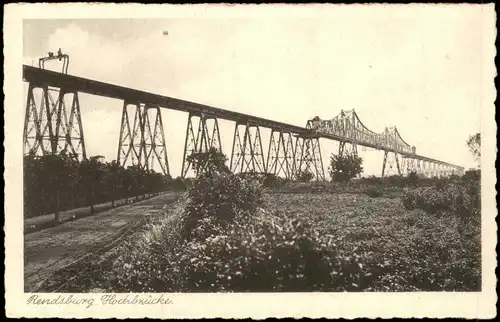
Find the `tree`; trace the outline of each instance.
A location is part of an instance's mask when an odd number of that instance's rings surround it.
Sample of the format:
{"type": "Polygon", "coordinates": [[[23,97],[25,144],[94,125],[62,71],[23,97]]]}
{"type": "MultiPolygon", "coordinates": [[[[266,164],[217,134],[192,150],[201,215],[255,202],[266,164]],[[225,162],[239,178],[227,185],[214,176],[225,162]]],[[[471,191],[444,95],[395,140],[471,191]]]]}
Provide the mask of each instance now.
{"type": "Polygon", "coordinates": [[[103,156],[94,156],[84,160],[80,163],[79,170],[79,176],[80,182],[83,188],[87,192],[88,200],[90,207],[91,213],[94,213],[95,197],[97,190],[101,188],[100,186],[101,184],[102,176],[105,170],[105,166],[102,162],[103,156]]]}
{"type": "Polygon", "coordinates": [[[303,170],[296,174],[297,181],[302,182],[309,182],[314,178],[314,174],[308,170],[303,170]]]}
{"type": "Polygon", "coordinates": [[[350,180],[363,172],[362,161],[363,159],[352,153],[348,154],[347,153],[338,155],[332,154],[330,160],[330,164],[329,171],[332,181],[339,182],[346,182],[350,180]]]}
{"type": "Polygon", "coordinates": [[[58,155],[56,154],[51,154],[43,156],[38,159],[38,182],[41,183],[40,187],[42,188],[40,192],[44,195],[42,201],[45,205],[45,212],[54,211],[55,215],[54,221],[60,221],[61,199],[62,192],[72,189],[74,186],[74,180],[76,180],[76,161],[69,155],[63,152],[58,155]]]}
{"type": "Polygon", "coordinates": [[[117,193],[120,189],[121,180],[120,179],[120,166],[117,161],[113,160],[110,164],[109,162],[105,164],[103,179],[104,186],[105,186],[108,193],[107,195],[110,197],[112,207],[115,207],[115,202],[117,195],[117,193]]]}
{"type": "Polygon", "coordinates": [[[129,171],[130,176],[130,180],[131,190],[130,190],[135,196],[135,200],[138,201],[139,199],[139,195],[145,191],[145,182],[144,178],[146,175],[145,170],[138,165],[132,165],[127,168],[128,173],[129,171]]]}
{"type": "Polygon", "coordinates": [[[480,132],[475,134],[468,137],[470,138],[467,141],[467,147],[468,145],[470,151],[477,160],[479,160],[481,156],[481,136],[480,132]]]}
{"type": "Polygon", "coordinates": [[[230,169],[226,165],[227,157],[222,153],[212,146],[207,152],[202,152],[194,153],[188,156],[187,161],[191,163],[197,177],[203,173],[213,174],[214,173],[231,173],[230,169]]]}

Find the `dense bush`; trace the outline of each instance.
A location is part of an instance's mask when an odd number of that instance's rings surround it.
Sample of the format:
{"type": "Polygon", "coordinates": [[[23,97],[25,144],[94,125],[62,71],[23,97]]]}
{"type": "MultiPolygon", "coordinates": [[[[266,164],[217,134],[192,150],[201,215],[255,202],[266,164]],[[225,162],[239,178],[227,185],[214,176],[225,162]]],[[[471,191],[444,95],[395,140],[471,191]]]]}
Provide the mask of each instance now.
{"type": "Polygon", "coordinates": [[[263,187],[272,188],[278,188],[282,187],[291,182],[291,180],[289,179],[280,177],[274,174],[267,173],[262,180],[262,183],[263,187]]]}
{"type": "Polygon", "coordinates": [[[167,222],[149,227],[148,231],[135,247],[124,253],[116,263],[110,279],[115,290],[146,291],[164,290],[205,292],[223,291],[318,291],[358,290],[362,282],[363,271],[356,258],[336,250],[333,237],[321,234],[312,224],[298,216],[291,216],[282,212],[266,212],[258,207],[263,204],[261,186],[254,181],[247,181],[236,175],[222,173],[215,175],[202,174],[188,192],[182,214],[170,217],[167,222]]]}
{"type": "Polygon", "coordinates": [[[311,225],[297,216],[291,217],[278,212],[274,213],[259,212],[253,216],[240,216],[230,225],[221,230],[213,221],[206,220],[199,226],[200,230],[212,233],[206,238],[197,238],[192,240],[183,247],[186,251],[180,259],[179,265],[184,270],[183,290],[201,292],[242,292],[249,291],[258,292],[275,291],[280,292],[357,290],[362,282],[363,271],[354,258],[335,250],[334,239],[329,236],[323,235],[311,225]]]}
{"type": "Polygon", "coordinates": [[[277,176],[273,174],[265,174],[265,175],[264,179],[262,183],[264,187],[274,187],[278,185],[280,180],[281,179],[277,176]]]}
{"type": "Polygon", "coordinates": [[[405,176],[397,175],[393,175],[385,177],[384,176],[383,181],[387,184],[393,186],[402,187],[406,186],[408,183],[407,178],[403,177],[405,176]]]}
{"type": "Polygon", "coordinates": [[[371,186],[364,189],[364,193],[370,197],[375,198],[380,197],[383,195],[383,191],[380,187],[372,186],[371,186]]]}
{"type": "Polygon", "coordinates": [[[421,209],[431,214],[436,214],[449,211],[472,214],[476,211],[473,196],[470,195],[465,188],[459,185],[452,184],[441,188],[433,187],[426,187],[409,190],[405,195],[403,199],[403,203],[407,209],[421,209]]]}
{"type": "Polygon", "coordinates": [[[419,180],[419,177],[417,173],[418,172],[412,171],[410,172],[409,172],[406,178],[407,179],[407,183],[412,186],[416,186],[417,185],[419,180]]]}
{"type": "Polygon", "coordinates": [[[372,185],[398,187],[416,186],[425,181],[418,176],[416,172],[409,172],[407,176],[398,175],[394,175],[382,177],[371,176],[355,180],[361,184],[372,185]]]}
{"type": "Polygon", "coordinates": [[[187,185],[185,181],[186,180],[181,177],[177,177],[177,178],[171,181],[170,185],[173,190],[178,191],[182,191],[187,189],[187,185]]]}
{"type": "Polygon", "coordinates": [[[343,253],[335,247],[336,239],[320,233],[314,226],[297,216],[291,217],[279,212],[269,213],[258,211],[252,216],[238,214],[233,222],[223,226],[213,217],[207,217],[198,223],[197,229],[200,233],[188,241],[181,238],[175,231],[181,228],[174,216],[164,223],[151,226],[141,239],[130,246],[115,263],[108,279],[108,286],[115,291],[139,292],[154,291],[209,292],[259,292],[328,291],[359,290],[364,284],[364,271],[358,257],[343,253]]]}
{"type": "Polygon", "coordinates": [[[479,182],[481,178],[481,171],[478,169],[469,169],[471,170],[467,170],[462,177],[462,180],[465,182],[479,182]]]}
{"type": "Polygon", "coordinates": [[[337,155],[333,153],[330,158],[330,162],[329,171],[332,181],[337,182],[345,182],[350,180],[354,178],[363,172],[362,161],[363,163],[363,159],[352,153],[351,152],[350,154],[341,154],[337,155]]]}
{"type": "Polygon", "coordinates": [[[314,178],[314,174],[311,172],[307,170],[302,170],[304,171],[299,171],[296,175],[296,180],[299,182],[309,182],[314,178]]]}
{"type": "Polygon", "coordinates": [[[207,151],[197,152],[193,153],[187,157],[187,162],[191,164],[197,176],[198,176],[204,173],[231,173],[230,169],[226,166],[227,157],[221,152],[214,147],[212,147],[207,151]]]}
{"type": "Polygon", "coordinates": [[[261,203],[262,193],[260,184],[254,180],[245,180],[236,175],[229,173],[212,174],[208,173],[202,175],[194,182],[192,187],[188,190],[189,201],[186,206],[186,214],[184,218],[184,235],[186,239],[190,239],[193,231],[201,220],[209,218],[221,223],[227,222],[231,222],[237,214],[242,213],[250,214],[254,212],[261,203]]]}
{"type": "Polygon", "coordinates": [[[452,183],[441,188],[433,187],[424,187],[408,191],[402,199],[404,206],[408,209],[421,209],[430,214],[441,216],[445,216],[449,215],[458,220],[457,228],[460,235],[477,235],[480,228],[481,218],[481,203],[480,186],[478,182],[462,185],[452,183]]]}
{"type": "Polygon", "coordinates": [[[383,178],[374,176],[375,175],[369,175],[371,176],[361,178],[357,180],[356,181],[362,184],[373,185],[383,185],[383,178]]]}

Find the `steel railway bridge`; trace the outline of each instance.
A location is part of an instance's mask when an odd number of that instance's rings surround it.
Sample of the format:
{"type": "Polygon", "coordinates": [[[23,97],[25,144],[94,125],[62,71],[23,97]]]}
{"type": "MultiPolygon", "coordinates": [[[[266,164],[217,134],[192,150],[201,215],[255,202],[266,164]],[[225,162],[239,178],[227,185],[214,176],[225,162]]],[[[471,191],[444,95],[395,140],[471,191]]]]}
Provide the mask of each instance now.
{"type": "Polygon", "coordinates": [[[463,174],[463,167],[416,154],[416,149],[405,142],[395,127],[387,128],[381,133],[372,132],[362,123],[354,110],[342,111],[334,119],[322,120],[317,117],[308,121],[306,127],[301,127],[227,110],[169,97],[70,75],[67,72],[70,57],[59,50],[58,54],[49,53],[48,57],[40,58],[38,67],[23,65],[23,80],[29,84],[26,105],[24,132],[24,153],[46,154],[68,151],[81,158],[86,158],[85,143],[78,94],[83,93],[122,100],[123,104],[117,159],[121,165],[137,165],[151,170],[155,161],[159,164],[164,174],[170,174],[167,149],[160,107],[189,113],[187,125],[181,176],[185,177],[192,167],[187,158],[191,153],[207,151],[212,148],[222,151],[218,120],[223,119],[235,122],[235,127],[229,168],[235,172],[271,173],[288,178],[294,178],[303,171],[311,171],[317,180],[326,180],[319,142],[320,138],[339,141],[339,154],[356,153],[359,146],[383,151],[382,177],[386,174],[386,168],[394,165],[400,175],[413,171],[425,176],[444,176],[452,174],[463,174]],[[261,127],[272,130],[266,159],[260,133],[261,127]],[[56,72],[43,68],[47,60],[58,60],[63,62],[62,72],[56,72]]]}

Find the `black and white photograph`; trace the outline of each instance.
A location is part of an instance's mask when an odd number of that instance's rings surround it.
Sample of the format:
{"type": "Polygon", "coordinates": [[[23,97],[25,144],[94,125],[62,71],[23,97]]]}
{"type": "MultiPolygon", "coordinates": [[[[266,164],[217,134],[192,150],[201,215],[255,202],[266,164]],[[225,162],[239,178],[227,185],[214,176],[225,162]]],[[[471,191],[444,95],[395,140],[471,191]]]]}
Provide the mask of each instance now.
{"type": "MultiPolygon", "coordinates": [[[[147,5],[102,17],[120,6],[88,5],[89,14],[47,4],[47,18],[35,7],[16,22],[23,32],[15,35],[19,44],[9,82],[16,91],[6,95],[16,106],[6,104],[6,150],[12,163],[5,158],[6,190],[13,189],[6,197],[6,225],[16,259],[16,286],[29,310],[89,310],[109,307],[124,312],[119,304],[131,305],[130,312],[156,306],[159,313],[176,307],[176,294],[239,296],[319,295],[346,296],[371,296],[464,296],[472,307],[483,303],[477,317],[495,315],[496,227],[495,176],[496,126],[494,119],[496,18],[493,5],[320,5],[316,6],[174,5],[155,11],[147,5]],[[20,207],[12,212],[7,206],[11,201],[20,207]],[[10,122],[8,109],[17,115],[10,122]]],[[[198,302],[182,305],[186,317],[198,302]]],[[[442,305],[453,307],[451,297],[442,305]]]]}

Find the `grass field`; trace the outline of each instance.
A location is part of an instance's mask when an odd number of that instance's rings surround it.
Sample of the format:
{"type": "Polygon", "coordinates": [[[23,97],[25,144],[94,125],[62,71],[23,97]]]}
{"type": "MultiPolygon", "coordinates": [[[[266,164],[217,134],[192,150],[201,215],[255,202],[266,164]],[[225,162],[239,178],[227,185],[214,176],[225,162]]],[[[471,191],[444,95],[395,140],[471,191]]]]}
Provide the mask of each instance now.
{"type": "Polygon", "coordinates": [[[142,230],[129,237],[128,241],[104,254],[99,255],[59,273],[59,280],[71,279],[62,292],[100,292],[159,291],[171,292],[222,291],[473,291],[481,290],[481,264],[480,221],[465,223],[453,210],[430,213],[418,208],[409,211],[400,197],[405,195],[404,188],[390,188],[388,193],[373,198],[355,189],[307,189],[303,187],[292,191],[270,191],[264,194],[249,222],[245,219],[221,230],[211,230],[214,223],[208,222],[210,232],[198,241],[184,241],[182,235],[182,221],[187,205],[194,201],[185,198],[179,201],[176,207],[161,215],[142,230]]]}

